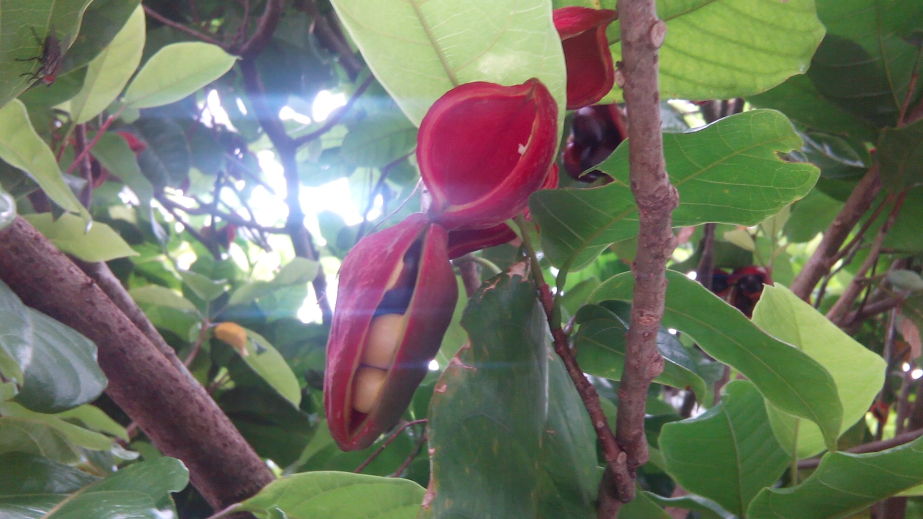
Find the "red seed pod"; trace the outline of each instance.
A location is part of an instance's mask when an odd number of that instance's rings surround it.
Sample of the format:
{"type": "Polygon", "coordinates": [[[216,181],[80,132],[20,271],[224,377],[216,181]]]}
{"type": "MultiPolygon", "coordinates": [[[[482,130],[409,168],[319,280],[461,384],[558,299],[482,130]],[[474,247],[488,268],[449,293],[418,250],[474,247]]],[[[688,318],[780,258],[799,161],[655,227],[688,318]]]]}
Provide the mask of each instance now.
{"type": "Polygon", "coordinates": [[[567,109],[574,109],[590,105],[599,101],[612,89],[614,82],[614,69],[606,35],[606,26],[617,18],[617,13],[612,10],[595,9],[572,6],[553,10],[553,20],[562,42],[567,72],[567,109]]]}
{"type": "Polygon", "coordinates": [[[478,229],[470,229],[468,228],[451,231],[448,236],[448,253],[450,259],[454,259],[471,252],[503,244],[517,238],[517,235],[505,222],[491,227],[478,229]]]}
{"type": "Polygon", "coordinates": [[[525,209],[529,195],[541,187],[547,176],[557,142],[557,105],[546,87],[535,78],[519,85],[505,86],[484,82],[467,83],[450,90],[432,106],[422,121],[418,135],[417,157],[422,179],[432,196],[431,217],[449,230],[461,227],[477,228],[494,226],[520,213],[525,209]]]}
{"type": "Polygon", "coordinates": [[[430,223],[424,214],[414,214],[395,226],[363,238],[347,255],[340,270],[337,302],[328,342],[324,387],[325,410],[331,435],[343,451],[366,448],[382,433],[396,424],[439,349],[442,337],[449,324],[457,298],[457,287],[447,251],[448,233],[441,225],[430,223]]]}
{"type": "Polygon", "coordinates": [[[616,122],[614,111],[620,110],[616,104],[588,106],[581,108],[574,113],[571,126],[571,132],[568,137],[563,155],[563,163],[566,171],[573,179],[585,182],[593,182],[607,175],[599,170],[586,171],[605,160],[618,146],[624,138],[616,122]]]}

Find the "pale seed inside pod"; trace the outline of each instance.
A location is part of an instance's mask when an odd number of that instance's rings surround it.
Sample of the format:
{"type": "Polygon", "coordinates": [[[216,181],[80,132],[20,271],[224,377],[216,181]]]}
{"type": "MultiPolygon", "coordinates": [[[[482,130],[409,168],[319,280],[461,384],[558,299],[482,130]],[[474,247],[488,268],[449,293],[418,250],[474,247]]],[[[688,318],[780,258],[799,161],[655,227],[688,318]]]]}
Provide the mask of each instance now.
{"type": "Polygon", "coordinates": [[[360,367],[355,374],[353,384],[353,408],[357,411],[363,413],[369,413],[377,402],[382,388],[386,379],[387,371],[375,368],[367,367],[360,367]]]}
{"type": "Polygon", "coordinates": [[[363,365],[374,367],[385,370],[389,369],[392,365],[395,352],[400,345],[406,323],[405,316],[401,314],[385,314],[374,318],[371,323],[367,336],[366,342],[361,361],[363,365]]]}

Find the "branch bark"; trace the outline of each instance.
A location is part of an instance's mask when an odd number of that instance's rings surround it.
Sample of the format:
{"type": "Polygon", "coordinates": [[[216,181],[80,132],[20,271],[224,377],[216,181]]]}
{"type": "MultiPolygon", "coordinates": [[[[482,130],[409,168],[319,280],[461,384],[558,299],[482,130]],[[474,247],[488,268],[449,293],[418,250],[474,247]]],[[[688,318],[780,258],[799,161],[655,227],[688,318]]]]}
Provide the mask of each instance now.
{"type": "Polygon", "coordinates": [[[17,218],[12,224],[0,231],[0,276],[26,304],[81,332],[97,345],[99,365],[108,378],[107,395],[132,418],[163,453],[181,459],[189,469],[192,482],[210,505],[217,510],[250,497],[273,479],[273,475],[202,387],[176,369],[148,338],[119,308],[100,287],[42,235],[22,218],[17,218]]]}
{"type": "Polygon", "coordinates": [[[841,210],[825,232],[821,242],[791,285],[792,292],[802,299],[807,301],[819,280],[829,272],[836,260],[838,252],[852,229],[867,210],[878,193],[881,186],[877,162],[866,173],[854,189],[841,210]]]}
{"type": "Polygon", "coordinates": [[[662,141],[658,83],[658,50],[665,38],[666,24],[657,18],[654,0],[619,0],[618,5],[623,53],[622,73],[625,78],[624,91],[628,114],[630,176],[631,188],[639,210],[638,253],[632,266],[635,282],[630,326],[627,336],[625,367],[618,390],[619,404],[616,432],[617,441],[627,455],[627,467],[632,473],[649,458],[644,431],[645,403],[650,382],[663,370],[663,360],[657,348],[656,339],[664,309],[666,285],[665,269],[667,261],[675,245],[672,230],[671,213],[678,203],[678,194],[666,175],[662,141]]]}

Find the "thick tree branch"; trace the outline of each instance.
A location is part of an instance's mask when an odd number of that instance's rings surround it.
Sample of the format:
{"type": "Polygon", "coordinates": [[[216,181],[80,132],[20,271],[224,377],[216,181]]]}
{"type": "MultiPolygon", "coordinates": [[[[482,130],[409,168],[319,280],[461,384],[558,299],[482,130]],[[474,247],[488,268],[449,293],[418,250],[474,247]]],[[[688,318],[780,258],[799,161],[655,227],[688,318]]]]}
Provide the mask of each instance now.
{"type": "Polygon", "coordinates": [[[623,54],[622,72],[625,78],[624,93],[627,106],[631,188],[639,210],[638,252],[632,267],[635,280],[630,326],[627,335],[625,366],[618,391],[619,399],[616,433],[617,441],[627,454],[628,469],[632,473],[649,458],[644,431],[645,404],[650,383],[663,370],[663,359],[657,348],[656,340],[663,313],[666,288],[666,263],[675,245],[670,214],[678,203],[678,194],[666,174],[663,151],[658,83],[658,50],[665,38],[666,24],[657,18],[654,0],[619,0],[618,6],[623,54]]]}
{"type": "Polygon", "coordinates": [[[107,395],[132,418],[163,453],[181,459],[189,469],[193,484],[213,508],[219,509],[252,496],[274,477],[222,411],[200,386],[181,373],[111,300],[101,288],[43,236],[22,218],[17,218],[12,224],[0,231],[0,276],[25,303],[84,334],[97,345],[99,365],[108,378],[107,395]]]}
{"type": "Polygon", "coordinates": [[[844,206],[825,232],[821,242],[791,285],[792,292],[802,299],[808,300],[815,286],[821,278],[829,272],[836,260],[838,252],[852,229],[871,205],[881,186],[877,162],[866,173],[854,189],[844,206]]]}

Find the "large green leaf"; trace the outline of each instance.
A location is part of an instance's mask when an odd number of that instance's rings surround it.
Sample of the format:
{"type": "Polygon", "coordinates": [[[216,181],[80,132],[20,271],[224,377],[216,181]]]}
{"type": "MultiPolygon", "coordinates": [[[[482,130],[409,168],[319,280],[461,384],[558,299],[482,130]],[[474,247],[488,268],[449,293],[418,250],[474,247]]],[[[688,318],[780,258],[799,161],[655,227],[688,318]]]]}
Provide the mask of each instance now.
{"type": "Polygon", "coordinates": [[[247,340],[243,350],[235,349],[242,359],[248,365],[274,389],[296,407],[301,403],[301,391],[297,379],[285,360],[273,346],[262,336],[251,330],[246,330],[247,340]]]}
{"type": "Polygon", "coordinates": [[[501,274],[481,289],[470,301],[462,321],[471,341],[458,352],[437,382],[430,406],[428,433],[432,469],[431,488],[434,494],[430,505],[435,517],[536,517],[540,481],[539,464],[547,401],[547,365],[546,324],[542,313],[537,305],[533,286],[520,277],[501,274]]]}
{"type": "Polygon", "coordinates": [[[550,3],[544,0],[513,0],[502,2],[491,0],[471,0],[464,2],[448,0],[333,0],[332,4],[375,75],[412,122],[418,125],[431,104],[445,92],[462,83],[482,80],[511,86],[536,76],[544,83],[558,102],[562,118],[565,96],[565,68],[559,37],[552,23],[550,3]]]}
{"type": "Polygon", "coordinates": [[[828,453],[823,457],[819,466],[812,475],[801,484],[795,487],[779,489],[764,489],[751,504],[746,517],[753,519],[822,519],[847,517],[883,499],[923,483],[923,438],[918,438],[914,442],[880,452],[866,454],[828,453]]]}
{"type": "Polygon", "coordinates": [[[582,401],[566,371],[562,362],[556,355],[549,360],[548,401],[548,415],[544,430],[541,448],[540,483],[540,498],[537,517],[547,519],[567,518],[572,519],[595,517],[595,503],[601,472],[597,469],[596,438],[589,416],[582,401]]]}
{"type": "Polygon", "coordinates": [[[794,121],[805,126],[832,133],[869,140],[875,140],[876,128],[853,115],[820,93],[807,75],[797,75],[768,91],[746,98],[756,107],[778,109],[794,121]]]}
{"type": "Polygon", "coordinates": [[[66,51],[74,40],[80,25],[84,12],[92,0],[35,0],[27,2],[3,2],[0,6],[0,107],[2,107],[29,87],[35,81],[29,77],[39,69],[40,63],[30,58],[42,57],[45,37],[54,32],[62,51],[66,51]]]}
{"type": "Polygon", "coordinates": [[[85,261],[92,262],[108,261],[114,259],[138,255],[135,251],[129,246],[119,234],[106,224],[95,222],[87,232],[83,221],[74,215],[65,214],[55,220],[50,213],[25,214],[23,217],[56,246],[64,252],[85,261]]]}
{"type": "Polygon", "coordinates": [[[775,439],[768,421],[763,398],[750,381],[733,381],[725,387],[725,396],[718,406],[695,418],[664,425],[659,438],[659,446],[667,465],[667,470],[685,489],[713,500],[742,518],[749,503],[760,490],[776,481],[788,463],[788,456],[775,439]]]}
{"type": "Polygon", "coordinates": [[[87,64],[99,54],[110,43],[132,14],[140,3],[140,0],[93,0],[85,12],[76,38],[65,56],[61,69],[65,72],[81,68],[87,64]]]}
{"type": "MultiPolygon", "coordinates": [[[[601,307],[596,307],[596,312],[587,319],[580,319],[589,312],[585,310],[578,314],[580,327],[575,337],[575,343],[581,368],[588,373],[613,380],[621,380],[624,365],[627,325],[616,315],[601,307]]],[[[678,343],[675,337],[663,330],[658,332],[657,345],[665,360],[663,372],[653,381],[682,389],[691,387],[701,402],[709,402],[709,392],[705,381],[697,371],[696,363],[684,346],[678,343]]]]}
{"type": "MultiPolygon", "coordinates": [[[[713,222],[753,225],[774,214],[793,201],[806,195],[817,180],[818,170],[810,164],[783,162],[777,154],[802,147],[802,142],[785,116],[773,110],[755,110],[726,118],[706,127],[689,133],[664,135],[664,151],[668,172],[680,195],[680,204],[673,214],[673,225],[687,226],[713,222]]],[[[624,143],[597,168],[614,177],[614,182],[603,187],[588,189],[563,189],[539,191],[531,197],[530,208],[542,229],[542,246],[551,261],[564,270],[576,269],[587,265],[609,244],[636,236],[638,231],[637,210],[630,191],[628,175],[628,145],[624,143]]]]}
{"type": "Polygon", "coordinates": [[[892,192],[899,192],[908,186],[923,182],[923,127],[923,119],[913,124],[901,128],[884,130],[878,143],[877,154],[881,168],[882,184],[892,192]]]}
{"type": "Polygon", "coordinates": [[[143,206],[149,206],[151,200],[154,196],[153,187],[150,180],[142,174],[136,156],[123,137],[112,133],[105,133],[92,149],[93,156],[108,170],[124,182],[136,195],[143,206]]]}
{"type": "MultiPolygon", "coordinates": [[[[753,322],[775,337],[795,346],[819,363],[830,373],[836,386],[843,412],[843,420],[840,432],[844,432],[865,416],[867,410],[884,384],[886,364],[882,358],[864,347],[833,324],[814,308],[790,292],[787,288],[778,285],[773,287],[766,286],[753,314],[753,322]]],[[[815,424],[805,422],[771,407],[769,415],[775,434],[785,449],[801,458],[811,456],[824,449],[824,440],[821,433],[815,424]]]]}
{"type": "Polygon", "coordinates": [[[34,412],[12,401],[0,402],[3,417],[0,426],[0,452],[29,452],[42,455],[60,462],[77,462],[86,456],[82,450],[107,451],[113,447],[114,438],[103,433],[72,423],[66,412],[51,414],[34,412]]]}
{"type": "Polygon", "coordinates": [[[156,519],[175,515],[168,493],[182,490],[188,484],[188,472],[179,460],[167,457],[133,464],[104,479],[80,476],[69,467],[34,456],[12,455],[3,456],[5,463],[0,464],[0,481],[11,478],[13,470],[21,479],[10,487],[4,487],[4,493],[0,497],[0,516],[27,519],[79,519],[91,517],[105,519],[131,518],[136,519],[156,519]]]}
{"type": "MultiPolygon", "coordinates": [[[[660,89],[663,98],[703,99],[726,98],[750,95],[769,89],[791,76],[805,71],[825,31],[817,18],[813,0],[661,0],[657,2],[658,16],[667,23],[666,39],[660,51],[660,89]]],[[[614,23],[608,32],[613,41],[618,41],[618,24],[614,23]]],[[[612,48],[614,59],[621,60],[621,45],[617,42],[612,48]]]]}
{"type": "MultiPolygon", "coordinates": [[[[811,420],[821,428],[827,447],[834,446],[839,433],[842,420],[842,409],[833,378],[818,362],[799,350],[765,333],[737,310],[696,282],[676,271],[667,271],[668,282],[663,325],[677,329],[687,334],[707,353],[719,361],[729,365],[751,380],[767,400],[789,413],[811,420]]],[[[591,301],[616,300],[631,301],[634,284],[632,274],[621,274],[607,280],[591,295],[591,301]]]]}
{"type": "Polygon", "coordinates": [[[24,172],[37,183],[48,197],[65,210],[80,214],[87,223],[90,219],[90,215],[77,199],[65,181],[52,151],[47,144],[36,132],[31,123],[25,106],[17,99],[0,109],[0,158],[12,166],[24,172]]]}
{"type": "Polygon", "coordinates": [[[327,519],[353,519],[361,517],[374,517],[378,519],[411,519],[416,518],[425,489],[410,480],[340,472],[317,471],[292,475],[275,480],[254,496],[241,503],[239,510],[252,512],[258,517],[267,519],[280,517],[277,511],[283,512],[288,519],[312,519],[320,517],[327,519]]]}
{"type": "Polygon", "coordinates": [[[31,362],[33,345],[32,339],[34,331],[29,309],[19,301],[21,300],[0,280],[0,374],[7,380],[21,385],[23,381],[23,374],[31,362]]]}
{"type": "MultiPolygon", "coordinates": [[[[818,49],[808,74],[819,92],[844,109],[879,127],[895,125],[901,108],[907,98],[912,77],[923,63],[920,46],[911,41],[912,34],[923,29],[923,3],[914,1],[905,2],[886,0],[818,0],[817,5],[818,16],[827,28],[827,35],[818,49]]],[[[923,88],[923,84],[916,82],[915,89],[909,96],[910,100],[918,99],[923,88]]]]}
{"type": "Polygon", "coordinates": [[[416,146],[417,129],[409,122],[405,116],[394,108],[394,110],[375,114],[369,118],[361,121],[351,129],[344,139],[340,152],[348,164],[356,166],[377,167],[383,167],[413,151],[416,146]]]}
{"type": "Polygon", "coordinates": [[[138,6],[125,24],[106,48],[90,62],[82,88],[70,102],[70,112],[75,123],[84,123],[99,114],[119,95],[139,64],[145,40],[145,19],[142,7],[138,6]]]}
{"type": "Polygon", "coordinates": [[[23,370],[22,382],[16,400],[30,409],[42,412],[56,412],[86,403],[96,398],[106,386],[106,379],[96,363],[96,347],[94,343],[76,331],[41,313],[23,305],[17,296],[4,283],[0,282],[0,305],[5,308],[4,317],[20,320],[10,326],[10,331],[0,336],[4,349],[15,359],[27,361],[19,364],[23,370]]]}
{"type": "Polygon", "coordinates": [[[236,58],[228,54],[218,46],[200,42],[182,42],[168,45],[162,48],[147,61],[129,85],[122,100],[125,105],[133,109],[148,108],[172,103],[184,98],[225,74],[233,65],[236,58]]]}

